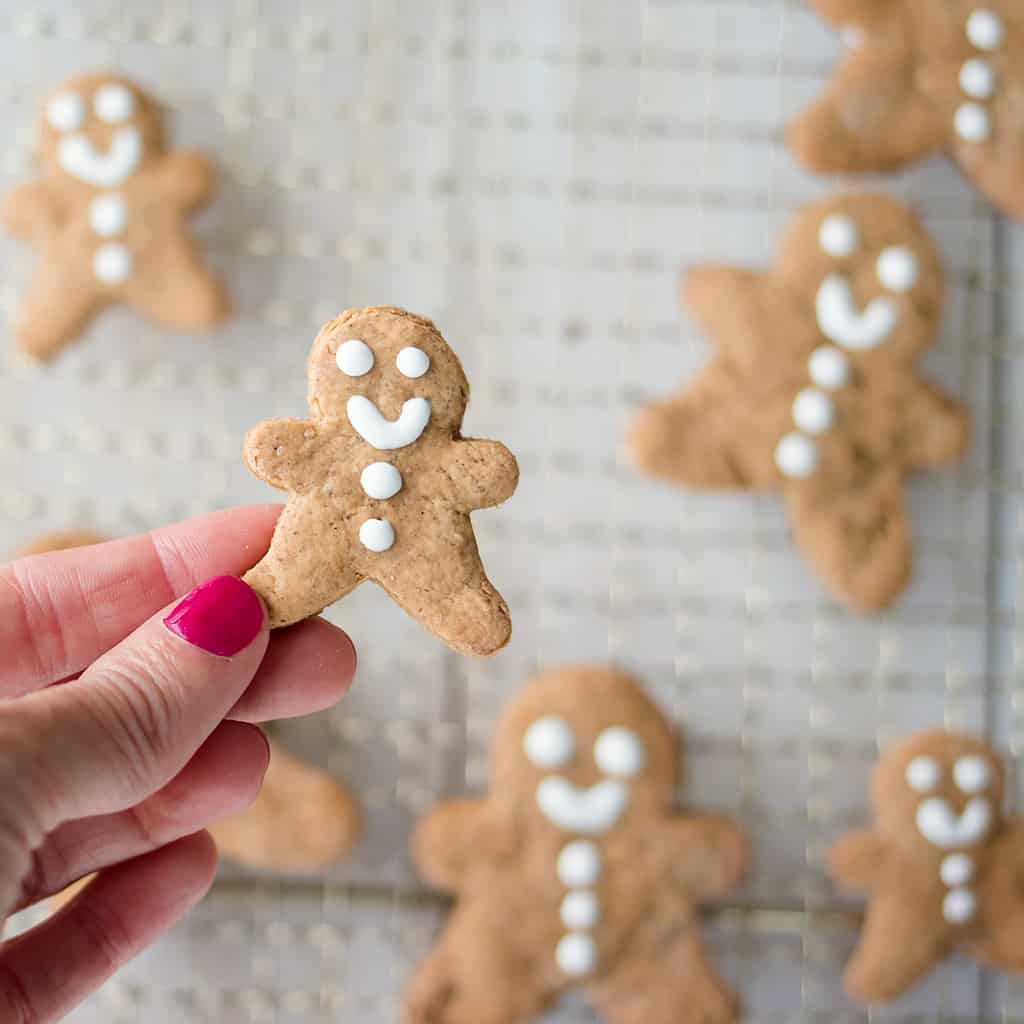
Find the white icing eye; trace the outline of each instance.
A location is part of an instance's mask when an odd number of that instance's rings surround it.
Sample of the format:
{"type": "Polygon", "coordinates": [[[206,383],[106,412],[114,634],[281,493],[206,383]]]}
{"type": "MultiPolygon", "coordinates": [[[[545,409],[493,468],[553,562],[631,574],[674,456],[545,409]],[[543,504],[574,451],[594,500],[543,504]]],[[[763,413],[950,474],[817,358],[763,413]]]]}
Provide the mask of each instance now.
{"type": "Polygon", "coordinates": [[[593,885],[600,877],[602,867],[600,855],[594,844],[586,840],[574,840],[566,845],[559,853],[556,867],[559,880],[568,888],[580,888],[593,885]]]}
{"type": "Polygon", "coordinates": [[[990,770],[988,762],[983,757],[971,755],[959,758],[954,764],[953,771],[954,780],[957,786],[962,792],[972,794],[985,790],[990,780],[990,770]]]}
{"type": "Polygon", "coordinates": [[[553,768],[565,765],[573,758],[575,751],[575,738],[571,728],[565,720],[557,716],[551,715],[535,720],[524,733],[523,746],[527,758],[535,765],[546,768],[553,768]]]}
{"type": "Polygon", "coordinates": [[[991,122],[988,110],[975,103],[965,103],[958,108],[954,116],[954,128],[958,136],[962,139],[969,142],[981,142],[989,137],[991,130],[991,122]]]}
{"type": "Polygon", "coordinates": [[[834,424],[835,412],[833,401],[824,393],[816,388],[804,388],[799,392],[794,400],[792,411],[793,420],[798,427],[811,434],[820,434],[825,432],[834,424]]]}
{"type": "Polygon", "coordinates": [[[403,481],[400,471],[390,463],[382,462],[373,462],[366,466],[361,473],[360,482],[365,493],[373,499],[384,500],[391,498],[402,489],[403,481]]]}
{"type": "Polygon", "coordinates": [[[96,114],[99,118],[108,123],[119,123],[127,120],[133,115],[135,107],[135,97],[129,89],[118,83],[110,83],[101,87],[96,93],[93,100],[93,107],[96,114]]]}
{"type": "Polygon", "coordinates": [[[396,360],[396,365],[400,373],[407,378],[419,378],[427,372],[430,366],[429,356],[421,348],[409,346],[402,349],[398,354],[396,360]]]}
{"type": "Polygon", "coordinates": [[[780,440],[775,450],[776,465],[785,476],[797,479],[805,479],[813,473],[818,464],[818,451],[814,441],[801,434],[793,432],[786,435],[780,440]]]}
{"type": "Polygon", "coordinates": [[[849,361],[843,352],[836,348],[829,346],[821,346],[812,353],[809,362],[809,372],[812,380],[820,387],[829,390],[836,390],[846,385],[850,378],[850,368],[849,361]]]}
{"type": "Polygon", "coordinates": [[[395,532],[393,527],[387,520],[376,518],[369,518],[362,523],[359,530],[359,538],[364,547],[371,552],[379,553],[389,550],[395,543],[395,532]]]}
{"type": "Polygon", "coordinates": [[[337,350],[336,359],[337,365],[342,372],[351,377],[359,377],[365,375],[373,368],[375,360],[373,352],[366,343],[358,339],[351,339],[344,342],[337,350]]]}
{"type": "Polygon", "coordinates": [[[968,95],[975,98],[984,99],[990,98],[994,94],[996,79],[995,71],[989,62],[980,58],[971,58],[960,69],[959,78],[961,89],[968,95]]]}
{"type": "Polygon", "coordinates": [[[880,282],[890,291],[904,292],[912,288],[918,279],[918,265],[916,257],[909,248],[902,246],[895,246],[884,249],[878,258],[877,271],[880,282]]]}
{"type": "Polygon", "coordinates": [[[85,104],[81,97],[74,93],[62,93],[52,98],[47,105],[46,116],[49,123],[56,131],[64,133],[75,131],[84,124],[86,113],[85,104]]]}
{"type": "Polygon", "coordinates": [[[849,256],[856,250],[859,239],[857,228],[854,222],[850,217],[840,214],[832,214],[823,221],[819,230],[819,242],[823,250],[830,255],[837,258],[849,256]]]}
{"type": "Polygon", "coordinates": [[[909,787],[918,792],[928,792],[935,788],[939,782],[941,773],[938,763],[932,758],[928,756],[919,756],[911,760],[906,769],[906,780],[909,787]]]}
{"type": "Polygon", "coordinates": [[[986,9],[980,9],[972,12],[967,21],[966,31],[969,41],[978,48],[984,50],[995,50],[1003,40],[1005,29],[1001,18],[993,11],[986,9]]]}
{"type": "Polygon", "coordinates": [[[636,775],[643,769],[645,762],[645,750],[642,742],[636,734],[625,728],[616,726],[606,729],[599,735],[594,748],[594,757],[602,772],[608,775],[620,777],[631,777],[636,775]]]}

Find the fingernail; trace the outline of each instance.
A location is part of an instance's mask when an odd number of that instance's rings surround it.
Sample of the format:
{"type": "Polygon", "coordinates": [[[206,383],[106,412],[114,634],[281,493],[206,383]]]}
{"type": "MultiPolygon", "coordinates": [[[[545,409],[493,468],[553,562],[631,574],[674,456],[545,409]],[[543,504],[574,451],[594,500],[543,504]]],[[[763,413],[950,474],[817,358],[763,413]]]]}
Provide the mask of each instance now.
{"type": "Polygon", "coordinates": [[[262,629],[264,622],[263,606],[253,590],[239,578],[232,576],[218,576],[199,586],[184,598],[163,621],[168,629],[189,643],[209,653],[225,657],[234,655],[248,646],[262,629]]]}

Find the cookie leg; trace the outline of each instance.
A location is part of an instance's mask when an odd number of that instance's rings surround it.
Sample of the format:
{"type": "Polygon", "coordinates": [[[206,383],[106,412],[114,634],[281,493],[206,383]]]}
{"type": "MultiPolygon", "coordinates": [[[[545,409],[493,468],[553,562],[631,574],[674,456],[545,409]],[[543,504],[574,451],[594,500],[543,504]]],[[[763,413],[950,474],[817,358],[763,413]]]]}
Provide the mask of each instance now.
{"type": "Polygon", "coordinates": [[[167,327],[184,330],[197,330],[211,327],[223,321],[230,311],[230,300],[224,287],[203,265],[192,242],[186,238],[179,238],[170,243],[163,252],[160,270],[150,275],[127,295],[131,303],[152,320],[167,327]]]}
{"type": "Polygon", "coordinates": [[[1005,971],[1016,972],[1024,972],[1024,904],[1019,903],[1014,906],[1002,908],[999,919],[986,923],[985,935],[975,945],[975,950],[980,958],[1005,971]]]}
{"type": "Polygon", "coordinates": [[[44,265],[37,274],[30,288],[18,317],[15,332],[19,348],[29,356],[42,361],[52,359],[71,341],[83,331],[103,303],[91,277],[80,270],[52,262],[44,265]]]}
{"type": "Polygon", "coordinates": [[[602,1011],[610,1024],[732,1024],[737,1018],[736,1001],[709,961],[698,933],[688,930],[663,945],[652,935],[651,941],[641,940],[632,944],[629,953],[610,974],[590,990],[595,1003],[602,1011]]]}
{"type": "Polygon", "coordinates": [[[795,538],[827,586],[838,598],[859,611],[874,613],[892,603],[907,583],[912,569],[912,549],[905,511],[902,475],[899,470],[883,470],[840,492],[829,492],[826,485],[819,487],[812,482],[792,484],[787,491],[786,497],[795,538]]]}

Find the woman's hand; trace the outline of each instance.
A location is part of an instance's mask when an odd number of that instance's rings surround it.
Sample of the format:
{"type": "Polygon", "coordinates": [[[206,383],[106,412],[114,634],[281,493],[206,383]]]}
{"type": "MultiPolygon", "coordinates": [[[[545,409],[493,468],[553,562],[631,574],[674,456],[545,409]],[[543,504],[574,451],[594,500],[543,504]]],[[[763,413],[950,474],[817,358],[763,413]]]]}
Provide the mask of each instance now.
{"type": "Polygon", "coordinates": [[[121,541],[24,559],[0,568],[0,921],[91,872],[99,873],[73,900],[40,925],[0,946],[0,1019],[6,1024],[41,1023],[58,1019],[178,920],[204,895],[212,880],[218,856],[204,825],[244,808],[257,794],[268,760],[268,745],[255,722],[309,713],[334,703],[346,691],[355,670],[355,652],[345,633],[317,618],[269,636],[262,603],[236,575],[255,563],[268,546],[278,507],[251,507],[224,512],[121,541]]]}

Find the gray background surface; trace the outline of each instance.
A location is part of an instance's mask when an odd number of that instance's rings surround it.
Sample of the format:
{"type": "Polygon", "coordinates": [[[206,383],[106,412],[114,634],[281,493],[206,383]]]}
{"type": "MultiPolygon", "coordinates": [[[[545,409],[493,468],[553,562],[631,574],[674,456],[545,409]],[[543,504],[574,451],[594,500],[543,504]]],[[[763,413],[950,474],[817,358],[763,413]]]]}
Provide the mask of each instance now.
{"type": "MultiPolygon", "coordinates": [[[[734,813],[755,837],[757,863],[740,895],[707,917],[719,961],[754,1021],[869,1019],[840,995],[840,968],[855,939],[856,915],[822,874],[822,852],[845,827],[865,821],[866,776],[880,743],[939,722],[990,732],[1011,756],[1020,750],[1022,697],[1017,596],[1022,567],[1020,420],[1024,233],[1001,222],[941,158],[869,184],[913,201],[941,246],[949,276],[948,315],[925,368],[972,407],[976,429],[970,457],[956,470],[915,480],[910,494],[919,568],[902,603],[877,621],[856,620],[825,599],[791,544],[775,497],[687,495],[636,476],[620,457],[623,427],[640,402],[676,387],[706,359],[708,347],[676,302],[680,267],[705,258],[764,266],[794,209],[846,182],[808,177],[780,144],[782,125],[818,92],[840,47],[833,33],[794,0],[482,0],[135,2],[9,0],[0,11],[1,184],[32,177],[31,144],[40,96],[70,74],[106,65],[134,76],[168,105],[173,144],[203,147],[224,174],[218,198],[195,228],[237,300],[237,315],[217,334],[199,339],[162,332],[125,309],[110,312],[53,367],[29,368],[0,349],[0,548],[9,549],[46,527],[90,526],[116,536],[234,503],[276,499],[241,464],[240,437],[258,419],[305,413],[304,357],[319,324],[345,307],[390,302],[432,316],[461,355],[474,386],[466,432],[504,440],[521,458],[523,481],[512,503],[474,518],[488,568],[514,610],[515,640],[499,658],[481,663],[452,656],[369,585],[330,612],[360,645],[359,684],[337,710],[282,728],[282,736],[354,787],[367,807],[368,834],[353,858],[318,880],[255,878],[231,868],[199,911],[74,1015],[75,1022],[376,1022],[396,1020],[399,990],[442,920],[443,903],[417,883],[405,853],[410,823],[438,797],[483,789],[488,737],[500,706],[535,669],[571,659],[614,659],[637,672],[688,736],[684,802],[734,813]]],[[[918,990],[870,1020],[1024,1018],[1024,987],[955,958],[918,990]]],[[[3,240],[0,298],[9,320],[34,264],[34,251],[3,240]]],[[[568,1003],[550,1020],[592,1021],[582,1004],[568,1003]]]]}

